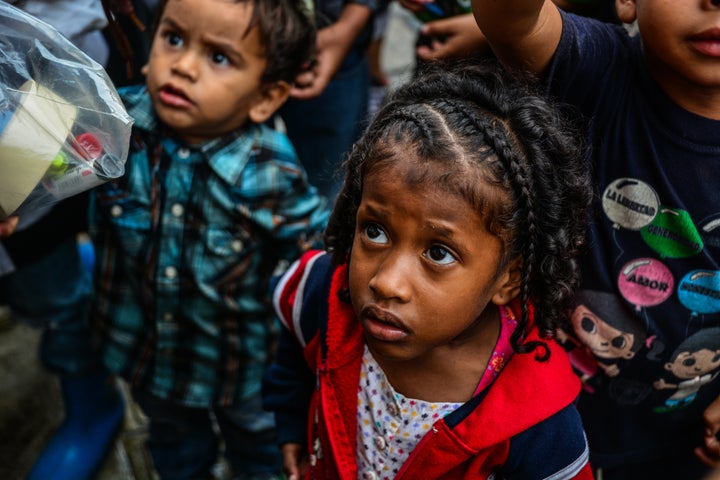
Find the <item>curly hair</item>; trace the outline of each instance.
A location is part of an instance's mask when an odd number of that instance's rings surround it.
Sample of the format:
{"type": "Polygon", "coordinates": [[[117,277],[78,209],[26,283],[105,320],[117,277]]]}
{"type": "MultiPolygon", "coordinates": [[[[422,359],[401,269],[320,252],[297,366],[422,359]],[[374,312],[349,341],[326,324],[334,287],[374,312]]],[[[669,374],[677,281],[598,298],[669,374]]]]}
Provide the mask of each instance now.
{"type": "MultiPolygon", "coordinates": [[[[262,83],[269,84],[279,81],[292,83],[297,75],[302,71],[303,67],[314,55],[316,46],[316,28],[313,12],[308,11],[305,0],[235,0],[236,3],[251,3],[253,8],[252,15],[244,34],[248,34],[252,28],[257,27],[267,60],[267,65],[262,77],[262,83]]],[[[166,4],[168,0],[161,0],[156,15],[153,27],[155,31],[166,4]]]]}
{"type": "Polygon", "coordinates": [[[495,62],[484,62],[479,64],[429,65],[416,79],[394,91],[368,127],[362,139],[356,143],[345,163],[346,176],[325,232],[325,241],[335,263],[345,262],[350,254],[355,230],[355,219],[363,191],[363,178],[404,152],[411,152],[428,166],[418,170],[437,173],[430,179],[417,174],[412,181],[429,182],[466,199],[487,220],[486,229],[501,240],[503,247],[499,270],[516,258],[521,260],[520,298],[521,316],[511,340],[514,350],[521,353],[535,352],[540,361],[550,356],[546,343],[526,341],[530,301],[535,305],[535,322],[544,338],[552,338],[557,328],[567,320],[574,292],[580,281],[579,257],[584,247],[592,189],[582,156],[581,135],[570,126],[562,112],[538,92],[532,79],[506,71],[495,62]],[[497,195],[488,193],[488,186],[501,193],[497,195]]]}

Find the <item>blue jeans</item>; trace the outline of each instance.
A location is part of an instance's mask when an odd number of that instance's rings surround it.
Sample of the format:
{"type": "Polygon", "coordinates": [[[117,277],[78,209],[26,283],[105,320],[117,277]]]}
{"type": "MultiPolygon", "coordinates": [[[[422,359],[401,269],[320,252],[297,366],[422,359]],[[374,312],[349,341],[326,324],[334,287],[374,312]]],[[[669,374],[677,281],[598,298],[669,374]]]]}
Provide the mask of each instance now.
{"type": "Polygon", "coordinates": [[[348,58],[320,97],[307,100],[289,100],[280,111],[280,115],[286,124],[288,135],[294,146],[300,159],[308,173],[310,183],[319,189],[320,193],[333,201],[342,186],[343,178],[339,168],[353,144],[360,136],[366,126],[369,78],[369,72],[367,60],[363,51],[350,53],[348,58]]]}
{"type": "Polygon", "coordinates": [[[70,237],[35,262],[28,264],[11,274],[0,277],[0,304],[10,305],[14,315],[20,319],[43,329],[40,347],[40,358],[47,368],[59,374],[84,374],[100,369],[102,364],[100,354],[93,341],[87,315],[92,287],[92,274],[83,266],[78,252],[77,239],[70,237]]]}
{"type": "Polygon", "coordinates": [[[210,478],[211,467],[217,462],[220,446],[220,435],[224,444],[224,455],[233,470],[233,478],[268,478],[280,472],[282,467],[282,458],[276,441],[273,414],[262,410],[260,393],[240,405],[209,409],[185,407],[171,401],[158,398],[144,392],[135,391],[134,397],[150,420],[150,433],[148,441],[148,448],[152,456],[155,468],[163,480],[177,480],[210,478]],[[214,415],[219,431],[215,431],[212,415],[214,415]]]}

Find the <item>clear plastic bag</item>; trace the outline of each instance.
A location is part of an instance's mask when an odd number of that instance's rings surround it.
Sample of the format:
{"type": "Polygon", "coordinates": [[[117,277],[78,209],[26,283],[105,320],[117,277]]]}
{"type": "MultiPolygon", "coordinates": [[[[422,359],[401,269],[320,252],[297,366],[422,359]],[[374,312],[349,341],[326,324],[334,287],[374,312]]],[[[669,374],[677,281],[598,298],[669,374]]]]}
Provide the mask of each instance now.
{"type": "Polygon", "coordinates": [[[128,152],[132,120],[127,113],[112,82],[102,67],[86,55],[49,25],[0,0],[0,131],[0,220],[12,214],[19,215],[49,206],[60,200],[87,190],[122,175],[128,152]]]}

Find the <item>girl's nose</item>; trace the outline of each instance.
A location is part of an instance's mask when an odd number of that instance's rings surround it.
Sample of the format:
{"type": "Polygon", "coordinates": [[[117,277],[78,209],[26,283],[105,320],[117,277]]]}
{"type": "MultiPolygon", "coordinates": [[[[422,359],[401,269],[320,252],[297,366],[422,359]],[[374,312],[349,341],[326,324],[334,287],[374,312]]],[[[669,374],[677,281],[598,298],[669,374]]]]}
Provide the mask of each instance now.
{"type": "Polygon", "coordinates": [[[399,255],[391,255],[384,258],[369,281],[369,287],[378,299],[395,299],[404,302],[409,301],[411,290],[411,283],[413,276],[411,267],[412,263],[410,258],[399,255]]]}

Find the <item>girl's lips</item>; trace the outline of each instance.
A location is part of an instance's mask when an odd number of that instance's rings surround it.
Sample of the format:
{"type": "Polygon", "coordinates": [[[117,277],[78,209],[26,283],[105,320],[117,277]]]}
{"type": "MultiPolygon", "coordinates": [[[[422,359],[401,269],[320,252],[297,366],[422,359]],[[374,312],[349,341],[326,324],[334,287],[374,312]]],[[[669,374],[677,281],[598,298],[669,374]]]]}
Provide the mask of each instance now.
{"type": "Polygon", "coordinates": [[[186,108],[192,105],[192,103],[184,93],[184,92],[178,89],[174,88],[170,86],[165,86],[160,89],[159,94],[159,99],[164,103],[170,106],[175,107],[182,108],[186,108]]]}
{"type": "Polygon", "coordinates": [[[405,338],[409,335],[409,331],[400,321],[397,317],[390,313],[379,308],[370,306],[363,309],[361,316],[365,331],[374,338],[381,341],[392,342],[399,341],[405,338]]]}

